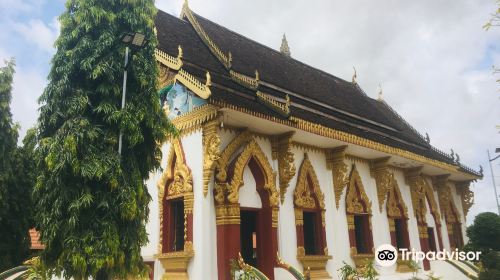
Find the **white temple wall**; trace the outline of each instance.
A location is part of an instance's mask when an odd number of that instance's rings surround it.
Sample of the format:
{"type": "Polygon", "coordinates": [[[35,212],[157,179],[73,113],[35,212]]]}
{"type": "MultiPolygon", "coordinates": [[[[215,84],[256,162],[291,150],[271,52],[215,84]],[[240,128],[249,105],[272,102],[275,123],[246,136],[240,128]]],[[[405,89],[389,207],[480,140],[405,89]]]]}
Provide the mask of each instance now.
{"type": "Polygon", "coordinates": [[[464,245],[468,243],[468,238],[466,234],[466,230],[467,226],[466,217],[463,212],[463,209],[461,197],[455,184],[451,182],[451,190],[453,201],[455,205],[460,216],[460,219],[462,234],[464,245]]]}

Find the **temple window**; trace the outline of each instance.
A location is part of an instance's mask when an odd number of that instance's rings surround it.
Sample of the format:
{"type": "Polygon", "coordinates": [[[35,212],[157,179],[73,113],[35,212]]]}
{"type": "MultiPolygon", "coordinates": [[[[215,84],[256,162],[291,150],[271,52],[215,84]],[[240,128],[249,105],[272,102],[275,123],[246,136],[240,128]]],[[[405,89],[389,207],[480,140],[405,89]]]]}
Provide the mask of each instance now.
{"type": "Polygon", "coordinates": [[[332,257],[328,255],[325,228],[325,207],[324,196],[320,188],[318,178],[306,153],[298,173],[297,183],[294,193],[294,199],[297,241],[297,257],[304,267],[309,267],[313,273],[326,273],[326,263],[332,257]]]}
{"type": "Polygon", "coordinates": [[[389,177],[388,188],[389,190],[387,196],[387,216],[389,223],[389,227],[391,239],[391,244],[397,248],[405,248],[409,249],[410,245],[408,227],[408,213],[406,205],[403,199],[397,182],[391,173],[389,177]]]}
{"type": "Polygon", "coordinates": [[[170,202],[170,222],[171,220],[170,227],[169,236],[170,242],[169,246],[170,250],[168,251],[183,251],[184,249],[184,204],[182,199],[178,199],[170,202]]]}
{"type": "Polygon", "coordinates": [[[355,164],[353,164],[350,174],[346,194],[346,213],[348,225],[348,232],[351,251],[351,255],[357,268],[363,267],[369,260],[373,258],[373,241],[371,221],[371,209],[372,205],[366,194],[360,175],[355,164]]]}
{"type": "Polygon", "coordinates": [[[436,252],[437,251],[437,247],[436,242],[434,228],[432,227],[428,227],[427,230],[428,236],[429,250],[432,251],[436,252]]]}

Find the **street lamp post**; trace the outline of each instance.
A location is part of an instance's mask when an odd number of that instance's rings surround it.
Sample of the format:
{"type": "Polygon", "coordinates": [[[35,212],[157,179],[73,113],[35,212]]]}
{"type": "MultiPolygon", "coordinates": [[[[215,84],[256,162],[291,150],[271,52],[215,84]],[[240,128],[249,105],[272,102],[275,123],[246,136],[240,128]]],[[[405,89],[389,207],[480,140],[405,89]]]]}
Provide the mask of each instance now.
{"type": "MultiPolygon", "coordinates": [[[[123,80],[122,93],[121,110],[123,110],[125,106],[126,100],[127,78],[129,63],[129,52],[132,52],[134,50],[139,50],[145,46],[147,41],[144,34],[139,33],[127,33],[122,36],[121,40],[126,46],[125,52],[124,69],[124,73],[123,80]]],[[[121,129],[120,130],[119,139],[118,152],[121,156],[122,145],[123,133],[121,129]]]]}
{"type": "MultiPolygon", "coordinates": [[[[492,159],[491,160],[489,150],[487,150],[488,157],[489,163],[492,179],[493,186],[496,200],[497,205],[497,209],[499,216],[500,214],[500,207],[498,195],[496,185],[493,171],[492,164],[491,162],[499,158],[500,156],[500,155],[499,155],[492,159]]],[[[500,148],[496,148],[495,153],[500,153],[500,148]]]]}

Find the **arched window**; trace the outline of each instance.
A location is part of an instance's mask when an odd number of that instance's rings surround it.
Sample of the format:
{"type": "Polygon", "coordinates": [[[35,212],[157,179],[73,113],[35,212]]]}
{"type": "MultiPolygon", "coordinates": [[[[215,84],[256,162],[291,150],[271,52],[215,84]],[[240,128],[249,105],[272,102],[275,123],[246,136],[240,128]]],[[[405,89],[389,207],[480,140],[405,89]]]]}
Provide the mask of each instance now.
{"type": "Polygon", "coordinates": [[[391,173],[388,194],[387,205],[387,215],[389,223],[390,230],[391,240],[392,245],[397,248],[404,248],[411,249],[410,245],[408,229],[408,217],[407,208],[402,198],[400,190],[396,180],[391,173]]]}
{"type": "Polygon", "coordinates": [[[330,278],[326,270],[326,263],[332,257],[328,255],[325,228],[325,207],[324,196],[322,192],[315,172],[307,154],[305,153],[304,158],[299,170],[297,182],[294,193],[294,201],[297,239],[297,257],[305,269],[310,268],[312,275],[321,275],[330,278]]]}
{"type": "Polygon", "coordinates": [[[360,267],[364,265],[368,259],[373,258],[373,242],[371,220],[371,202],[368,198],[355,164],[353,164],[346,193],[346,211],[348,226],[349,237],[351,248],[351,255],[357,267],[360,267]]]}
{"type": "Polygon", "coordinates": [[[184,154],[181,143],[179,139],[175,139],[171,141],[171,147],[169,156],[165,170],[158,184],[159,194],[160,222],[160,233],[159,258],[164,268],[167,277],[179,277],[182,275],[187,277],[187,264],[194,254],[192,240],[193,242],[193,218],[192,214],[194,201],[191,170],[187,167],[184,154]],[[184,264],[179,267],[179,263],[184,264]]]}

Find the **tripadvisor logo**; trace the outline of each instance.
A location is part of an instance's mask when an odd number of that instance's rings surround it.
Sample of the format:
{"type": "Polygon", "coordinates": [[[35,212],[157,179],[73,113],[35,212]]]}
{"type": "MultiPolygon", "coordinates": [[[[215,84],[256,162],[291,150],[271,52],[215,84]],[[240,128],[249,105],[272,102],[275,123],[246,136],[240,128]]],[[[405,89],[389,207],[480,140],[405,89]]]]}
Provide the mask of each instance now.
{"type": "Polygon", "coordinates": [[[386,267],[391,266],[395,264],[399,255],[401,260],[405,261],[408,260],[413,260],[417,262],[425,260],[433,261],[438,260],[445,261],[443,260],[472,261],[479,261],[479,257],[482,252],[468,252],[460,251],[456,248],[453,252],[445,249],[442,251],[432,251],[424,252],[413,249],[402,248],[398,250],[393,246],[388,244],[383,244],[376,249],[375,255],[375,259],[377,263],[381,266],[386,267]]]}

